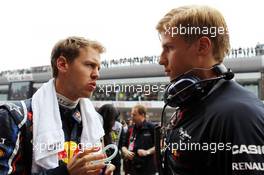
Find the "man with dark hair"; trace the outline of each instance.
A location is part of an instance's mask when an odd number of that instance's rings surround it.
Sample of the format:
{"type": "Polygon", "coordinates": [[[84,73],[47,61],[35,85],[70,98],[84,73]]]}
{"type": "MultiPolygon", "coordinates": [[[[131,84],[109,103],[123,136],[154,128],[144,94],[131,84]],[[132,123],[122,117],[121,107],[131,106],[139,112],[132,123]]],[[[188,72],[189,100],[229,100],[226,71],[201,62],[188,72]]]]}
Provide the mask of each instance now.
{"type": "Polygon", "coordinates": [[[114,168],[111,164],[105,170],[101,170],[106,166],[102,160],[106,156],[100,152],[102,148],[101,138],[103,137],[104,133],[101,121],[91,102],[88,98],[96,88],[96,81],[99,77],[100,61],[100,55],[104,50],[103,46],[98,42],[89,40],[81,37],[70,37],[58,42],[53,49],[51,56],[51,62],[53,73],[53,79],[46,83],[33,95],[32,99],[19,102],[11,102],[0,106],[0,137],[6,139],[0,146],[0,174],[56,174],[60,175],[67,174],[73,175],[84,174],[96,174],[105,171],[105,174],[110,174],[114,168]]]}
{"type": "Polygon", "coordinates": [[[125,159],[124,162],[125,170],[126,174],[135,175],[150,175],[155,174],[156,170],[154,162],[154,155],[155,151],[154,142],[154,125],[150,122],[146,121],[146,108],[141,105],[137,105],[132,108],[131,113],[132,119],[135,124],[129,127],[124,138],[123,137],[122,151],[125,159]]]}
{"type": "MultiPolygon", "coordinates": [[[[105,133],[104,140],[104,144],[106,145],[111,144],[115,144],[118,148],[118,152],[114,159],[111,160],[111,162],[116,168],[114,172],[113,171],[113,175],[120,175],[121,161],[121,155],[119,151],[121,149],[122,139],[123,129],[122,124],[116,120],[119,118],[120,113],[116,107],[115,107],[111,104],[105,104],[98,109],[98,113],[102,116],[103,120],[103,126],[105,133]]],[[[114,150],[110,150],[105,154],[112,154],[114,150]]]]}

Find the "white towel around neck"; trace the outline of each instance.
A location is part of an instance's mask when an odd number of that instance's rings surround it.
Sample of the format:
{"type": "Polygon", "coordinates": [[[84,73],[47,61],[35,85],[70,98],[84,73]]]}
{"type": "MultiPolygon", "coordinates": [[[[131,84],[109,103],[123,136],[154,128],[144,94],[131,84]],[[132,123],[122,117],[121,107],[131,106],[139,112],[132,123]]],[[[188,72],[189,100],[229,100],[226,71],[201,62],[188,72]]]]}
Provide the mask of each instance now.
{"type": "MultiPolygon", "coordinates": [[[[63,151],[64,139],[64,133],[62,128],[62,124],[54,83],[54,79],[51,79],[46,83],[33,95],[32,100],[33,122],[33,151],[32,168],[32,172],[37,172],[41,169],[50,169],[58,167],[58,152],[63,151]]],[[[104,132],[102,124],[99,118],[99,116],[91,102],[88,98],[81,98],[79,102],[80,106],[82,121],[82,125],[83,127],[81,137],[81,143],[85,146],[89,146],[96,145],[100,144],[100,139],[104,136],[104,132]]]]}

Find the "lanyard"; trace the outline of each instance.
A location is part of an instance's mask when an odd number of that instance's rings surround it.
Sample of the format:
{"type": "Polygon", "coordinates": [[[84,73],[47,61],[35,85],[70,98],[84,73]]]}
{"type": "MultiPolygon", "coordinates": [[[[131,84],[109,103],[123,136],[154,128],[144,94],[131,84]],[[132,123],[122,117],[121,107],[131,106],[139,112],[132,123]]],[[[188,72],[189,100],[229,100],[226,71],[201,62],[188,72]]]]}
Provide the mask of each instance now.
{"type": "Polygon", "coordinates": [[[134,133],[135,130],[133,126],[131,133],[130,131],[130,134],[129,139],[128,150],[130,151],[134,151],[136,138],[137,135],[135,131],[134,133]]]}

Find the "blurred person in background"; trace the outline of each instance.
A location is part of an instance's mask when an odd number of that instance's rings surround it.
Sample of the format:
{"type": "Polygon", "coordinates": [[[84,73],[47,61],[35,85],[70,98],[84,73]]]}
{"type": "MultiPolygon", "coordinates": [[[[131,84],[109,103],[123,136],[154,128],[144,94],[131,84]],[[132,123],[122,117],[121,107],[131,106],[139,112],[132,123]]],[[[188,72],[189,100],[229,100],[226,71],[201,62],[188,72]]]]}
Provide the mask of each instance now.
{"type": "Polygon", "coordinates": [[[126,175],[152,175],[156,173],[156,167],[154,161],[154,155],[155,151],[154,142],[154,125],[150,122],[146,120],[146,108],[141,105],[137,105],[132,108],[131,112],[131,116],[134,123],[134,125],[129,126],[128,130],[123,138],[122,147],[122,151],[124,158],[124,167],[126,175]]]}
{"type": "MultiPolygon", "coordinates": [[[[121,151],[121,136],[123,133],[123,129],[122,125],[118,120],[120,113],[112,104],[105,104],[98,109],[98,113],[102,116],[103,120],[103,127],[105,132],[104,141],[104,145],[113,144],[115,144],[121,151]]],[[[120,175],[121,163],[121,155],[119,150],[118,153],[114,159],[113,158],[111,162],[116,168],[114,172],[114,175],[120,175]]],[[[109,153],[106,153],[110,155],[113,153],[113,149],[111,152],[111,149],[109,153]]]]}

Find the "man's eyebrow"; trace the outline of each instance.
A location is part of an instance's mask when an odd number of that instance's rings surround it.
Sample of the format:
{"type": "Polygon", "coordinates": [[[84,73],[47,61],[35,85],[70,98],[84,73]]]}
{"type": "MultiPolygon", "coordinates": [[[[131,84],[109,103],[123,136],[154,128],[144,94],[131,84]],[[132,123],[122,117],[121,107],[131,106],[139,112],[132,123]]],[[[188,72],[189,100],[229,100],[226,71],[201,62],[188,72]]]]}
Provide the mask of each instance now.
{"type": "Polygon", "coordinates": [[[167,43],[163,44],[162,43],[162,47],[167,47],[167,43]]]}
{"type": "Polygon", "coordinates": [[[91,60],[85,60],[84,63],[88,63],[93,65],[94,66],[98,66],[99,71],[101,69],[100,62],[94,61],[93,59],[91,60]]]}
{"type": "Polygon", "coordinates": [[[171,46],[175,45],[171,42],[167,42],[167,43],[162,44],[162,47],[165,47],[171,46]]]}

